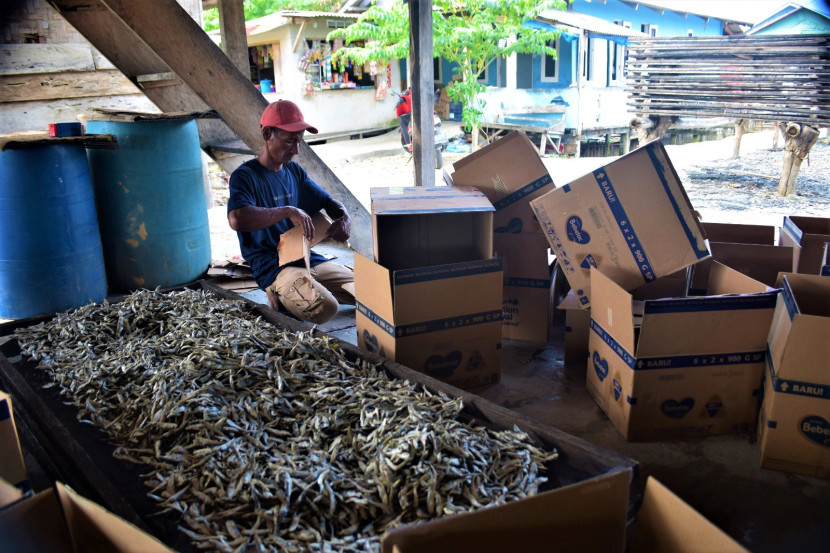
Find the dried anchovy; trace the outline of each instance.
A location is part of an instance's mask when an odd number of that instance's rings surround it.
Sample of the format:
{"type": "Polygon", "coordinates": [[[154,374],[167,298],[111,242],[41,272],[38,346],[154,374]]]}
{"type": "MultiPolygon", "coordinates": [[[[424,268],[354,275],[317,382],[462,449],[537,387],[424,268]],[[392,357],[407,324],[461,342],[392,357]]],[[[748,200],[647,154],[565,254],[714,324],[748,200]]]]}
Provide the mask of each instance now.
{"type": "Polygon", "coordinates": [[[458,421],[462,401],[392,377],[365,361],[349,362],[336,342],[306,333],[291,333],[250,315],[244,301],[218,299],[200,290],[165,292],[140,290],[118,303],[92,304],[16,332],[22,351],[50,373],[67,399],[78,408],[78,419],[104,429],[116,446],[115,457],[153,467],[144,483],[165,511],[179,512],[184,525],[179,527],[200,548],[228,551],[256,550],[303,551],[379,551],[379,537],[390,528],[533,496],[547,479],[539,473],[558,454],[542,452],[522,430],[496,431],[458,421]]]}

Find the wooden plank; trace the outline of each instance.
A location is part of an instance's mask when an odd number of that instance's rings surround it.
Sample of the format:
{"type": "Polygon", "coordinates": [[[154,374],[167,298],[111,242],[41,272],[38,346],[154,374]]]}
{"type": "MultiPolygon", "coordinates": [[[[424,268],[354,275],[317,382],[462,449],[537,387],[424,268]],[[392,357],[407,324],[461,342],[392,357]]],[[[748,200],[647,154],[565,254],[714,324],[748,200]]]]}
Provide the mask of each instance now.
{"type": "Polygon", "coordinates": [[[6,103],[0,103],[0,134],[7,134],[23,128],[48,130],[48,124],[58,122],[76,122],[81,114],[89,113],[95,108],[126,109],[150,112],[158,112],[158,108],[154,105],[142,93],[129,95],[70,98],[59,100],[6,103]]]}
{"type": "MultiPolygon", "coordinates": [[[[65,18],[128,77],[174,71],[184,84],[145,89],[145,94],[163,111],[203,111],[214,108],[222,118],[221,122],[197,122],[202,143],[226,142],[238,137],[253,151],[259,152],[263,143],[258,120],[268,102],[264,97],[175,0],[159,0],[152,2],[132,2],[124,0],[52,0],[53,4],[65,18]]],[[[297,159],[317,183],[345,205],[353,220],[350,243],[355,250],[369,256],[372,250],[371,219],[367,210],[308,146],[303,144],[297,159]]]]}
{"type": "Polygon", "coordinates": [[[432,2],[415,2],[409,4],[410,32],[410,57],[409,64],[412,83],[412,150],[415,163],[415,186],[431,187],[435,185],[435,143],[433,113],[433,93],[434,71],[432,63],[421,63],[421,60],[431,60],[433,51],[433,23],[432,2]]]}
{"type": "Polygon", "coordinates": [[[75,98],[135,94],[140,93],[139,89],[119,71],[115,70],[107,71],[85,71],[30,75],[0,76],[0,102],[15,102],[45,100],[58,100],[66,98],[75,98]]]}
{"type": "Polygon", "coordinates": [[[85,44],[2,44],[0,48],[0,74],[10,75],[82,71],[91,71],[96,68],[90,46],[85,44]]]}

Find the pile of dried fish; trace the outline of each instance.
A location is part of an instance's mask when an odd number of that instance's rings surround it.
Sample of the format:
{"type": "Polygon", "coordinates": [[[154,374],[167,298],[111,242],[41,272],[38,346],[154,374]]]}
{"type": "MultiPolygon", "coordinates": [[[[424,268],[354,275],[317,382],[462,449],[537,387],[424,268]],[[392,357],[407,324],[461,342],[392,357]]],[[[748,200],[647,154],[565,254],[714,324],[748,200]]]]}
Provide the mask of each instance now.
{"type": "Polygon", "coordinates": [[[118,304],[92,304],[16,332],[23,351],[50,373],[64,396],[79,409],[79,419],[104,429],[117,447],[115,457],[153,466],[145,482],[164,509],[181,513],[182,529],[198,547],[220,550],[341,551],[378,551],[380,534],[392,527],[511,501],[535,494],[546,479],[538,473],[557,455],[536,449],[522,430],[494,431],[459,421],[462,400],[432,393],[407,381],[389,378],[384,371],[364,361],[359,366],[347,360],[337,343],[308,333],[293,334],[251,315],[245,301],[220,300],[202,291],[188,289],[174,292],[137,291],[118,304]]]}

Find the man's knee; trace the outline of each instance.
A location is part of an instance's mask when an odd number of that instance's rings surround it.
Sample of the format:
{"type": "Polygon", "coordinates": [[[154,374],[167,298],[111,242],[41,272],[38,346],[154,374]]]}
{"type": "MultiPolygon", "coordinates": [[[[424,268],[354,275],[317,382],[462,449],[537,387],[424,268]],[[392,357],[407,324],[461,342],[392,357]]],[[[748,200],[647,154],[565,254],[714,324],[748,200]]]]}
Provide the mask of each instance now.
{"type": "Polygon", "coordinates": [[[303,319],[316,324],[321,324],[333,319],[339,310],[339,303],[333,298],[327,298],[323,297],[321,302],[312,308],[303,311],[302,316],[303,319]]]}
{"type": "Polygon", "coordinates": [[[305,275],[299,276],[287,274],[283,276],[290,278],[279,278],[268,291],[275,294],[285,308],[298,318],[318,324],[329,321],[337,314],[339,307],[337,300],[319,283],[305,275]]]}

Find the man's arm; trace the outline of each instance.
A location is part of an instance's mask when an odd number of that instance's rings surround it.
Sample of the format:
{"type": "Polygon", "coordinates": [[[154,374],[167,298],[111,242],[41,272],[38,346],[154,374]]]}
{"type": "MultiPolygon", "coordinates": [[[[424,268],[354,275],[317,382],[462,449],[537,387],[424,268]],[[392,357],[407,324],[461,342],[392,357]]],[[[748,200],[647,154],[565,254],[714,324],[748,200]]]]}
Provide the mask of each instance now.
{"type": "Polygon", "coordinates": [[[342,203],[330,197],[324,208],[327,215],[334,220],[328,231],[328,236],[337,241],[341,242],[345,242],[350,238],[351,224],[351,219],[342,203]]]}
{"type": "Polygon", "coordinates": [[[289,206],[270,208],[251,206],[246,206],[232,210],[227,214],[230,227],[236,231],[250,232],[263,229],[285,219],[290,219],[294,226],[302,228],[306,238],[311,241],[314,237],[314,229],[311,217],[299,208],[289,206]]]}

